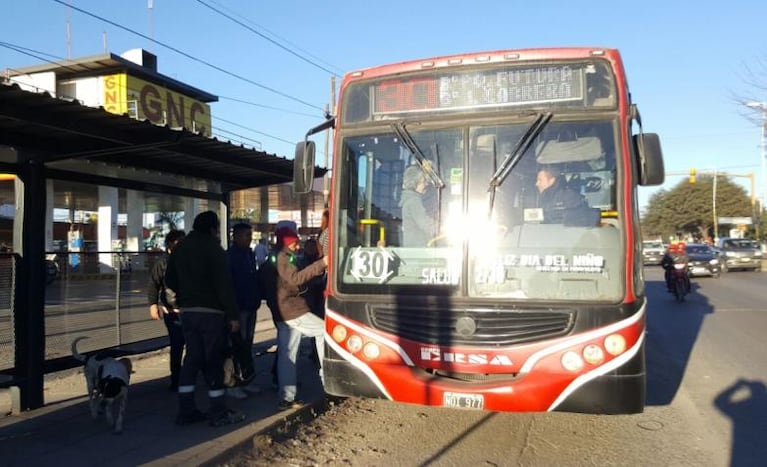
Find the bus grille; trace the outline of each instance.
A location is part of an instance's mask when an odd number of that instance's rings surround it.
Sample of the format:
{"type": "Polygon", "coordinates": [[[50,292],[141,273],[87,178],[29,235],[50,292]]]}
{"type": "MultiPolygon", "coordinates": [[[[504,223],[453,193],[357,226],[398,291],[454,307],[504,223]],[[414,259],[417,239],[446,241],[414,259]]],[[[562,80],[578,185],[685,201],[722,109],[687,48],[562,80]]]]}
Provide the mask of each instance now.
{"type": "Polygon", "coordinates": [[[441,345],[466,345],[479,346],[516,344],[561,336],[567,334],[572,328],[575,318],[575,312],[571,310],[543,311],[539,310],[494,310],[488,309],[438,310],[423,308],[414,308],[374,307],[369,310],[370,321],[374,328],[418,342],[441,345]]]}

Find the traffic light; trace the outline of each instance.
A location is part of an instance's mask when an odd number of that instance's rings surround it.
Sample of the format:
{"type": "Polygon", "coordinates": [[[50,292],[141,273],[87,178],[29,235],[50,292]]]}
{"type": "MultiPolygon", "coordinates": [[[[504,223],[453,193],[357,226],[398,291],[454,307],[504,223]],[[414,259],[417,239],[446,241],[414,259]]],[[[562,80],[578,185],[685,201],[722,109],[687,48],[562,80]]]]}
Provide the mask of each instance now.
{"type": "Polygon", "coordinates": [[[697,172],[695,168],[690,168],[689,175],[689,183],[692,184],[696,183],[696,176],[697,172]]]}

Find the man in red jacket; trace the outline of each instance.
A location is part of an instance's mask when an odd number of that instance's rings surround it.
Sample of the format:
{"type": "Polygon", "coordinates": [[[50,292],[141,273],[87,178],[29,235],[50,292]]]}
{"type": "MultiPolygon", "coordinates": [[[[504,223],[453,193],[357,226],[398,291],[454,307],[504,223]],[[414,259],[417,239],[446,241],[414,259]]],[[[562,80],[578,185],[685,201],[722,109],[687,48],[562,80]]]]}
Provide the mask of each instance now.
{"type": "MultiPolygon", "coordinates": [[[[276,288],[278,315],[276,321],[278,332],[278,377],[280,402],[278,406],[280,410],[300,407],[302,403],[295,399],[297,386],[296,361],[302,336],[315,337],[317,352],[321,359],[324,354],[324,321],[312,312],[303,294],[306,290],[306,284],[313,278],[323,274],[327,264],[327,256],[314,262],[299,271],[297,263],[297,252],[299,245],[298,233],[289,228],[281,228],[276,232],[278,244],[282,247],[277,256],[277,281],[276,288]]],[[[322,369],[319,375],[322,379],[322,369]]]]}

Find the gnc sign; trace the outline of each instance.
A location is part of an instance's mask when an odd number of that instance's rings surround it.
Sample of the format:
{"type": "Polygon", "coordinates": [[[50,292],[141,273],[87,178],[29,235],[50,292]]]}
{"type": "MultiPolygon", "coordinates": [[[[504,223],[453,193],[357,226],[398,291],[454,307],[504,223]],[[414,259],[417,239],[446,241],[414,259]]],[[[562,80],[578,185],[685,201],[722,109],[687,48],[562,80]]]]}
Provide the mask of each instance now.
{"type": "Polygon", "coordinates": [[[122,114],[127,113],[131,116],[143,120],[148,120],[156,124],[165,125],[172,127],[183,127],[209,137],[211,123],[210,108],[207,104],[157,85],[123,73],[102,77],[103,89],[103,105],[106,110],[113,113],[122,114]]]}

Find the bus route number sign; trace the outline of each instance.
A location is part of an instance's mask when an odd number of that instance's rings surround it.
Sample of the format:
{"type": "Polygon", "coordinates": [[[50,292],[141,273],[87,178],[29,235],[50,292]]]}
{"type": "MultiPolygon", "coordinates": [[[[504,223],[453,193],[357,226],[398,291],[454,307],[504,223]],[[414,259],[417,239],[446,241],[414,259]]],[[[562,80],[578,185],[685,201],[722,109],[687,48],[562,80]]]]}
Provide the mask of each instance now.
{"type": "Polygon", "coordinates": [[[352,251],[350,259],[350,269],[349,273],[359,282],[370,280],[383,284],[393,275],[394,271],[392,266],[394,258],[386,249],[381,247],[375,248],[366,248],[358,247],[352,251]]]}

